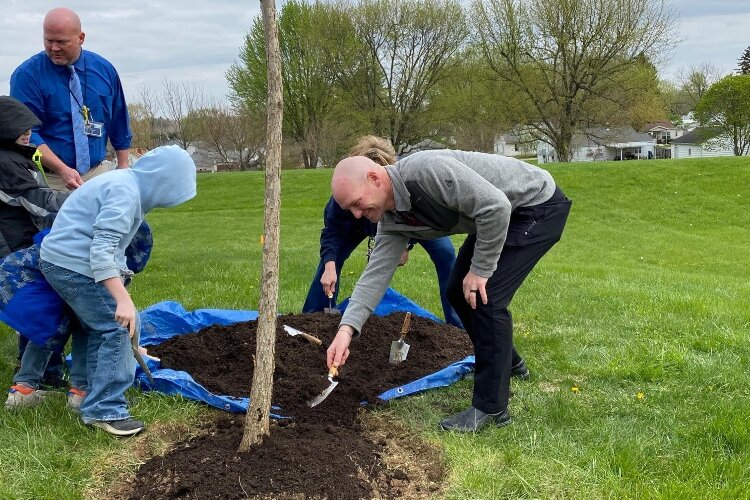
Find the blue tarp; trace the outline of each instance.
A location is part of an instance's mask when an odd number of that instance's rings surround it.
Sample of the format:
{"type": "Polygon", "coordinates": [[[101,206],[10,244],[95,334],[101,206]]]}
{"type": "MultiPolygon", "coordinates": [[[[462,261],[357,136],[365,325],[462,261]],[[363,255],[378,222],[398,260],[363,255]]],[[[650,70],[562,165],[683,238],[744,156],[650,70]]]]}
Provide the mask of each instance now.
{"type": "MultiPolygon", "coordinates": [[[[251,311],[216,309],[201,309],[190,312],[177,302],[165,301],[154,305],[141,312],[141,346],[156,345],[174,336],[194,332],[212,325],[220,325],[224,326],[257,319],[258,315],[257,311],[251,311]]],[[[249,402],[249,398],[239,398],[211,393],[191,377],[189,373],[161,368],[158,361],[145,357],[154,378],[153,385],[138,366],[135,384],[143,390],[154,390],[167,394],[176,394],[192,400],[200,401],[222,410],[234,412],[245,412],[249,402]]],[[[412,394],[433,388],[451,385],[473,371],[475,357],[469,356],[437,372],[399,387],[388,390],[379,396],[383,401],[412,394]]],[[[389,288],[374,314],[383,316],[398,311],[408,312],[437,321],[441,320],[394,290],[389,288]]],[[[343,311],[348,303],[347,299],[339,306],[343,311]]]]}

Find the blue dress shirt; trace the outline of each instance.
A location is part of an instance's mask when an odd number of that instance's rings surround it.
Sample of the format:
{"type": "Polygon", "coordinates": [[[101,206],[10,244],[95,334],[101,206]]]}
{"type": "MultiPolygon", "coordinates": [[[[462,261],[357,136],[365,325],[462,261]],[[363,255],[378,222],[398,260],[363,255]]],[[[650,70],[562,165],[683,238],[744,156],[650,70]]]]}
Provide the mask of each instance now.
{"type": "MultiPolygon", "coordinates": [[[[10,79],[10,95],[24,103],[41,120],[42,125],[32,130],[31,142],[37,145],[46,144],[68,167],[75,168],[75,146],[72,125],[70,96],[68,85],[70,74],[66,66],[55,65],[44,52],[40,52],[24,62],[15,70],[10,79]]],[[[92,121],[103,123],[102,137],[89,137],[90,162],[92,169],[105,159],[107,138],[115,150],[124,150],[130,148],[132,136],[129,126],[128,112],[119,76],[111,63],[93,52],[83,50],[75,65],[81,83],[84,105],[89,108],[92,121]]]]}

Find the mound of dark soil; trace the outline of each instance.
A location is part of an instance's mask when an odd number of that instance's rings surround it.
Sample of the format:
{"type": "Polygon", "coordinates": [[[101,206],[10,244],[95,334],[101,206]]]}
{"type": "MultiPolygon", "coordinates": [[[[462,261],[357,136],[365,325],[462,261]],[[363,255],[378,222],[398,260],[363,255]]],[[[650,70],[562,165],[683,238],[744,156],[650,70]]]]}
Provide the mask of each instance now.
{"type": "MultiPolygon", "coordinates": [[[[273,404],[278,407],[276,413],[292,418],[276,421],[264,441],[247,453],[237,453],[244,420],[243,415],[223,416],[208,435],[176,445],[165,457],[156,457],[140,467],[130,498],[327,498],[331,499],[394,498],[402,496],[404,483],[422,478],[410,478],[403,470],[388,470],[382,459],[385,443],[366,438],[357,418],[365,403],[379,404],[378,394],[436,371],[472,353],[470,342],[463,330],[414,316],[406,341],[411,347],[406,361],[394,366],[388,362],[391,341],[397,338],[404,319],[404,312],[382,317],[371,317],[363,329],[362,337],[352,343],[350,358],[342,368],[338,386],[324,402],[311,409],[305,403],[327,386],[325,352],[337,329],[339,317],[313,313],[278,317],[273,404]],[[285,324],[319,337],[324,344],[317,346],[298,336],[289,336],[281,327],[285,324]]],[[[149,349],[151,353],[161,358],[163,367],[187,371],[199,382],[214,393],[248,397],[252,380],[256,321],[224,327],[211,327],[195,334],[181,335],[149,349]]]]}

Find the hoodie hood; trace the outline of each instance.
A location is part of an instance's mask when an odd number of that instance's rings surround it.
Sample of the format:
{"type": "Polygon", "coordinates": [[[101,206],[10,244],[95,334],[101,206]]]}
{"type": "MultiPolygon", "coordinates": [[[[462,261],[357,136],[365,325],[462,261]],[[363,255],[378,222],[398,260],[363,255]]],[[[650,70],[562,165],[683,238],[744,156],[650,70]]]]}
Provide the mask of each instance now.
{"type": "Polygon", "coordinates": [[[15,98],[8,96],[0,96],[0,140],[15,142],[24,132],[40,125],[42,123],[31,110],[15,98]]]}
{"type": "Polygon", "coordinates": [[[163,208],[175,206],[192,199],[196,194],[196,167],[190,155],[184,150],[177,146],[162,146],[154,149],[142,156],[134,165],[131,170],[137,181],[141,196],[141,208],[145,214],[153,208],[163,208]]]}

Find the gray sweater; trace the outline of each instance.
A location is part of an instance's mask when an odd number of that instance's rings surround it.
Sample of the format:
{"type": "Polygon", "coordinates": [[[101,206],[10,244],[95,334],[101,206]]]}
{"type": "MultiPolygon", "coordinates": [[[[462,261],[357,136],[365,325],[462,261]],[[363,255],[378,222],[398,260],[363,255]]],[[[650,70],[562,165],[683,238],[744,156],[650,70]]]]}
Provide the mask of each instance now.
{"type": "Polygon", "coordinates": [[[341,325],[350,325],[358,333],[383,296],[398,266],[401,255],[410,238],[431,239],[454,234],[476,234],[477,238],[470,270],[479,276],[489,278],[495,271],[505,240],[512,211],[517,207],[537,205],[546,201],[553,195],[556,185],[550,174],[542,169],[513,158],[490,154],[449,150],[418,152],[385,168],[392,182],[395,202],[395,210],[385,212],[379,224],[375,246],[367,266],[357,283],[341,321],[341,325]],[[416,212],[425,225],[416,225],[398,212],[416,212]]]}

